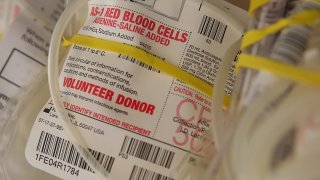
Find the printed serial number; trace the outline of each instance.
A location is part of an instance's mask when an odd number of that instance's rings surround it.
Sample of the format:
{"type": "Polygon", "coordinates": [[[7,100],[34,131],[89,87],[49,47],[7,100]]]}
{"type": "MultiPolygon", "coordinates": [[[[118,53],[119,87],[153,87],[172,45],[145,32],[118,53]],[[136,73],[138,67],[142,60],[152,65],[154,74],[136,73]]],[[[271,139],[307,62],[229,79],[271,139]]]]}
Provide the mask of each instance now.
{"type": "Polygon", "coordinates": [[[42,119],[44,118],[39,118],[38,122],[39,122],[46,125],[51,127],[52,128],[56,128],[58,130],[63,131],[63,127],[60,125],[55,123],[48,120],[42,119]]]}
{"type": "Polygon", "coordinates": [[[55,160],[44,155],[38,154],[36,154],[36,160],[52,167],[54,167],[58,169],[68,173],[72,175],[79,176],[79,169],[77,169],[69,165],[67,165],[57,160],[55,160]]]}

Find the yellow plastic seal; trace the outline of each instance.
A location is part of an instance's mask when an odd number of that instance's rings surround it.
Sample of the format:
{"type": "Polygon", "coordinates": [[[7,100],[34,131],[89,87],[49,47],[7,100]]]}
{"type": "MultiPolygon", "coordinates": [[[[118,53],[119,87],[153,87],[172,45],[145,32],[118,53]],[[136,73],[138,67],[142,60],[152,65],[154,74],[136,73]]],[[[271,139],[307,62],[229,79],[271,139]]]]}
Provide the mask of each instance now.
{"type": "Polygon", "coordinates": [[[237,66],[237,71],[241,68],[247,68],[259,70],[267,71],[276,75],[296,81],[305,84],[307,84],[315,86],[320,86],[320,72],[314,71],[312,71],[291,65],[285,64],[272,59],[245,54],[241,54],[238,61],[237,66]]]}

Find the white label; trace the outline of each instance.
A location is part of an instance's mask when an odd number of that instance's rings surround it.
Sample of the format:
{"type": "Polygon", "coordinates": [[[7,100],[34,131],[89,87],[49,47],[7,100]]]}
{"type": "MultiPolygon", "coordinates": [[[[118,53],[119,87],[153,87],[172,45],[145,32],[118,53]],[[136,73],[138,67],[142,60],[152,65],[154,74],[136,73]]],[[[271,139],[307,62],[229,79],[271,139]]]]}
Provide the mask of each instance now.
{"type": "Polygon", "coordinates": [[[48,31],[41,27],[33,20],[29,18],[29,17],[22,13],[17,18],[10,28],[10,31],[6,35],[4,40],[0,42],[0,86],[0,111],[4,108],[7,101],[11,98],[16,97],[19,92],[21,87],[28,85],[39,72],[46,66],[47,62],[48,49],[51,35],[48,31]]]}
{"type": "MultiPolygon", "coordinates": [[[[0,51],[1,55],[0,60],[0,113],[5,107],[7,102],[12,98],[17,96],[21,88],[29,85],[42,69],[46,66],[51,33],[46,28],[42,27],[42,24],[37,23],[37,17],[31,17],[30,14],[25,14],[17,4],[13,4],[13,11],[12,20],[14,19],[13,23],[4,35],[4,39],[0,43],[0,51]]],[[[55,23],[64,9],[64,2],[61,0],[48,1],[38,0],[29,0],[28,2],[34,9],[39,11],[41,15],[50,22],[55,23]]]]}
{"type": "MultiPolygon", "coordinates": [[[[60,77],[60,84],[65,106],[73,124],[81,133],[95,155],[114,179],[149,179],[145,176],[136,172],[143,172],[173,179],[177,178],[172,172],[190,151],[197,157],[203,157],[209,149],[204,148],[200,138],[212,122],[211,103],[210,98],[185,84],[142,63],[135,59],[118,54],[75,45],[71,48],[60,77]]],[[[241,37],[241,33],[235,29],[218,14],[211,11],[208,4],[202,5],[197,1],[187,1],[184,5],[179,20],[174,20],[137,4],[128,2],[92,0],[89,4],[89,16],[80,34],[127,43],[147,51],[170,63],[180,67],[209,83],[213,84],[221,60],[230,45],[241,37]]],[[[54,110],[53,105],[49,102],[37,117],[26,148],[26,157],[29,163],[35,167],[64,179],[98,179],[95,175],[76,159],[78,154],[69,145],[66,149],[64,144],[69,144],[68,139],[54,110]]]]}

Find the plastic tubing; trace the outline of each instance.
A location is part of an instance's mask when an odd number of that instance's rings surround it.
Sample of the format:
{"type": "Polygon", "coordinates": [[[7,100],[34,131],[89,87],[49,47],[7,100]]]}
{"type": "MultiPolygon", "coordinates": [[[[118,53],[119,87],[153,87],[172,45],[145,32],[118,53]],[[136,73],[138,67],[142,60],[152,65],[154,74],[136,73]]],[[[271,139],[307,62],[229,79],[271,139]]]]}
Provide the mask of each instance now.
{"type": "MultiPolygon", "coordinates": [[[[214,123],[211,130],[213,131],[214,140],[218,150],[218,155],[214,156],[209,165],[203,176],[203,180],[209,180],[211,175],[216,169],[219,164],[220,164],[221,158],[224,153],[225,152],[221,150],[225,150],[227,145],[228,147],[228,143],[222,140],[228,141],[229,137],[227,133],[223,134],[225,127],[224,123],[227,121],[223,114],[222,108],[224,104],[225,90],[225,85],[227,80],[229,69],[230,69],[235,56],[240,46],[241,41],[239,40],[231,45],[228,51],[235,53],[227,53],[222,62],[218,71],[217,76],[215,80],[215,88],[212,95],[213,99],[212,107],[214,123]]],[[[230,173],[225,173],[228,174],[230,173]]]]}
{"type": "MultiPolygon", "coordinates": [[[[237,54],[229,53],[230,52],[238,53],[241,44],[241,40],[237,40],[239,41],[234,42],[229,48],[221,64],[216,77],[215,82],[215,86],[212,97],[214,97],[213,100],[213,104],[212,108],[214,116],[215,125],[212,128],[215,141],[218,147],[221,146],[223,128],[223,120],[224,122],[225,118],[223,115],[222,109],[224,101],[225,93],[225,84],[227,80],[229,70],[236,55],[237,54]]],[[[214,5],[214,3],[211,3],[207,1],[207,3],[212,4],[213,9],[212,10],[216,12],[231,25],[231,27],[241,32],[244,32],[246,25],[237,21],[236,17],[232,17],[227,13],[214,5]]]]}
{"type": "MultiPolygon", "coordinates": [[[[255,131],[255,133],[251,134],[252,139],[249,145],[248,151],[243,154],[238,154],[239,156],[243,155],[247,157],[247,161],[246,165],[241,164],[244,167],[240,173],[236,175],[241,180],[250,180],[261,179],[261,177],[266,177],[269,172],[270,161],[271,161],[273,152],[277,145],[281,140],[281,139],[290,129],[294,128],[297,123],[303,121],[307,117],[309,113],[318,108],[320,104],[320,97],[319,92],[315,90],[310,92],[306,92],[304,88],[296,88],[294,92],[287,99],[271,114],[259,125],[255,131]],[[301,105],[302,105],[309,110],[301,111],[301,105]]],[[[231,150],[237,151],[235,147],[231,150]]]]}
{"type": "Polygon", "coordinates": [[[87,1],[83,0],[76,0],[78,1],[73,1],[68,5],[63,13],[59,19],[54,29],[51,41],[51,45],[49,51],[48,65],[48,69],[49,87],[53,103],[55,104],[56,111],[60,120],[61,120],[64,125],[66,132],[70,139],[74,144],[77,150],[89,165],[101,179],[110,179],[107,172],[100,165],[88,150],[87,147],[88,147],[86,143],[83,139],[81,135],[75,127],[71,123],[69,120],[68,114],[65,109],[61,98],[59,84],[58,60],[61,41],[65,30],[74,14],[83,6],[87,5],[87,1]]]}
{"type": "MultiPolygon", "coordinates": [[[[212,128],[214,137],[216,143],[218,148],[220,147],[223,139],[223,135],[222,133],[224,129],[224,123],[226,120],[223,113],[222,108],[224,104],[225,90],[225,85],[227,80],[228,74],[229,71],[236,55],[237,54],[231,53],[227,53],[223,60],[221,64],[215,80],[215,88],[212,95],[213,99],[213,103],[212,108],[214,116],[214,122],[215,122],[212,128]]],[[[242,41],[238,40],[231,45],[228,51],[238,53],[238,51],[237,51],[240,47],[241,42],[242,41]]]]}
{"type": "MultiPolygon", "coordinates": [[[[211,130],[212,130],[216,146],[219,151],[217,156],[214,156],[209,165],[203,176],[203,179],[206,180],[210,179],[211,173],[216,170],[217,166],[218,166],[222,156],[222,149],[226,149],[228,145],[229,139],[231,138],[231,134],[223,133],[225,129],[225,125],[226,119],[223,114],[222,108],[224,104],[225,90],[225,86],[227,79],[229,70],[236,54],[230,53],[226,53],[221,64],[215,80],[215,88],[212,97],[214,97],[212,107],[214,123],[211,130]],[[222,141],[225,140],[225,142],[222,141]]],[[[244,31],[245,25],[240,23],[220,9],[215,7],[215,10],[219,12],[236,30],[244,31]]],[[[238,53],[238,48],[239,50],[241,44],[241,40],[238,40],[231,45],[228,51],[238,53]]]]}

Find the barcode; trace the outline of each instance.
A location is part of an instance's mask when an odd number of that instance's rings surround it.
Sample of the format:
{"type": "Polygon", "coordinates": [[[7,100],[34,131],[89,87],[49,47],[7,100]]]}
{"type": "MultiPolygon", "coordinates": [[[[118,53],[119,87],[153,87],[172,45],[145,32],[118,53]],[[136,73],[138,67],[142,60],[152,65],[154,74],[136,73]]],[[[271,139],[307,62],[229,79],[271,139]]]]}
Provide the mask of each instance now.
{"type": "Polygon", "coordinates": [[[174,180],[174,179],[160,174],[134,165],[133,169],[130,176],[129,180],[174,180]]]}
{"type": "Polygon", "coordinates": [[[292,64],[297,64],[301,61],[303,52],[305,51],[307,44],[307,42],[309,38],[312,31],[312,29],[308,27],[300,26],[292,26],[288,28],[283,30],[280,35],[274,46],[274,50],[271,55],[272,58],[281,61],[292,64]]]}
{"type": "Polygon", "coordinates": [[[225,24],[213,18],[204,15],[202,21],[198,30],[198,33],[207,37],[220,43],[222,43],[224,38],[227,27],[225,24]]]}
{"type": "MultiPolygon", "coordinates": [[[[94,172],[85,161],[81,156],[79,152],[76,150],[74,145],[69,141],[59,137],[46,132],[42,131],[38,143],[36,150],[37,151],[58,159],[83,169],[94,173],[94,172]]],[[[90,152],[100,164],[106,171],[110,173],[115,159],[114,157],[109,156],[97,151],[89,149],[90,152]]]]}
{"type": "Polygon", "coordinates": [[[152,163],[166,168],[170,168],[173,159],[175,154],[174,152],[164,149],[146,142],[130,137],[126,136],[124,140],[123,144],[121,148],[121,153],[127,154],[135,157],[152,163]]]}
{"type": "Polygon", "coordinates": [[[148,71],[152,71],[155,72],[160,73],[160,70],[155,69],[155,68],[144,63],[132,57],[128,56],[126,56],[119,54],[118,58],[119,57],[120,58],[136,64],[144,68],[150,70],[148,71]]]}

